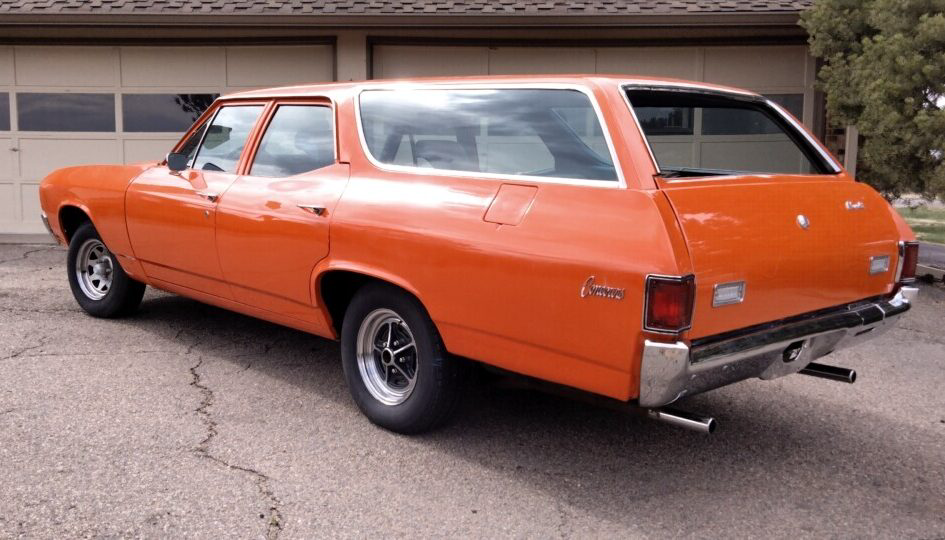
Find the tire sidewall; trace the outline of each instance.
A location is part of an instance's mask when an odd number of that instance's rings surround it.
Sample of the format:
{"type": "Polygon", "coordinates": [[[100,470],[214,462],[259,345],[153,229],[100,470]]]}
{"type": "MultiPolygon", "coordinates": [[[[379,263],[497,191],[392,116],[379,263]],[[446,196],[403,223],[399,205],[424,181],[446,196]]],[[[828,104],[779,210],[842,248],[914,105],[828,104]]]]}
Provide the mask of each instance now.
{"type": "Polygon", "coordinates": [[[341,350],[345,377],[353,398],[361,411],[373,422],[390,430],[406,433],[423,430],[434,421],[436,411],[431,407],[440,400],[445,354],[441,340],[432,322],[419,302],[392,287],[367,285],[353,300],[346,312],[342,327],[341,350]],[[358,365],[356,344],[361,324],[367,315],[379,308],[390,309],[403,319],[413,335],[418,355],[417,378],[416,385],[406,401],[396,405],[387,405],[377,400],[366,387],[358,365]]]}
{"type": "Polygon", "coordinates": [[[89,298],[81,289],[76,272],[76,264],[80,249],[88,241],[93,239],[105,243],[91,223],[85,223],[78,228],[70,240],[67,257],[67,270],[70,287],[77,302],[84,311],[96,317],[111,317],[123,311],[125,307],[125,298],[129,294],[128,287],[131,280],[123,270],[114,254],[105,246],[112,260],[113,270],[112,286],[103,298],[97,300],[89,298]]]}

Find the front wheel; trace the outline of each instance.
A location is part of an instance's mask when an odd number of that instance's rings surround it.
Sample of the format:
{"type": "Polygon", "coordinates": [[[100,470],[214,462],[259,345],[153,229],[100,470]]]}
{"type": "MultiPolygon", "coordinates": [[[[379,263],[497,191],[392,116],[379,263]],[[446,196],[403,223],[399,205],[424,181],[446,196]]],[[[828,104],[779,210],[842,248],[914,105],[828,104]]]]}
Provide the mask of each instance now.
{"type": "Polygon", "coordinates": [[[463,361],[448,354],[434,325],[419,301],[401,290],[383,284],[370,284],[357,293],[346,311],[342,327],[341,351],[346,380],[353,398],[361,411],[375,424],[398,433],[412,434],[430,430],[442,424],[452,415],[461,396],[463,377],[463,361]]]}
{"type": "Polygon", "coordinates": [[[112,318],[130,314],[141,302],[145,289],[145,285],[132,279],[127,275],[104,243],[92,224],[88,222],[79,227],[70,241],[67,259],[68,278],[74,296],[81,308],[93,317],[112,318]]]}

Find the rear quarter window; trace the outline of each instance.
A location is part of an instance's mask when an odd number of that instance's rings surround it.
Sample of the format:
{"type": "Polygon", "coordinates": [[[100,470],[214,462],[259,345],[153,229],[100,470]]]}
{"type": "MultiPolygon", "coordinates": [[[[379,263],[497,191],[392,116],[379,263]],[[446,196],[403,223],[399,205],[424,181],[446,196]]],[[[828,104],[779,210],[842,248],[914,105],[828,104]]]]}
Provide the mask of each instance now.
{"type": "Polygon", "coordinates": [[[392,166],[498,175],[612,181],[618,178],[604,133],[595,109],[587,95],[577,90],[555,89],[401,89],[363,91],[359,99],[361,126],[368,152],[379,163],[392,166]]]}

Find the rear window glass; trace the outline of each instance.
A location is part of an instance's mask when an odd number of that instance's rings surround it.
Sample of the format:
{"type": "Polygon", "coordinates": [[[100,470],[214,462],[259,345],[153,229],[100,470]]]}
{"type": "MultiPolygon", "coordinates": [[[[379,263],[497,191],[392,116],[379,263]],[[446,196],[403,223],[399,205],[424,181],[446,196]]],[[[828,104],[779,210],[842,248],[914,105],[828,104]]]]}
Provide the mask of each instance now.
{"type": "Polygon", "coordinates": [[[821,174],[832,172],[830,168],[799,132],[763,101],[681,91],[641,90],[628,90],[628,96],[663,176],[698,176],[732,174],[821,174]]]}
{"type": "Polygon", "coordinates": [[[360,96],[360,112],[363,132],[371,155],[381,163],[400,166],[493,174],[598,180],[616,180],[617,176],[603,131],[594,108],[586,95],[576,90],[541,89],[405,89],[365,91],[360,96]]]}

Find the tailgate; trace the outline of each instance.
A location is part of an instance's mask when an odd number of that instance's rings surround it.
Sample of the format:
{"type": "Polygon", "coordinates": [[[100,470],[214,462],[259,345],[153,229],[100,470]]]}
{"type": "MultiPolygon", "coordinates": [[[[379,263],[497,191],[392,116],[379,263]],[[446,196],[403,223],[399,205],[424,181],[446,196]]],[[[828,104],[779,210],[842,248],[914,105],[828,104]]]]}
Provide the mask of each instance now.
{"type": "Polygon", "coordinates": [[[830,177],[777,175],[664,183],[663,190],[675,210],[689,248],[697,289],[690,337],[694,339],[780,319],[892,292],[898,258],[898,233],[886,201],[866,185],[830,177]],[[717,285],[740,281],[746,283],[742,302],[713,307],[713,291],[717,285]],[[889,270],[871,275],[871,257],[889,256],[889,270]]]}

